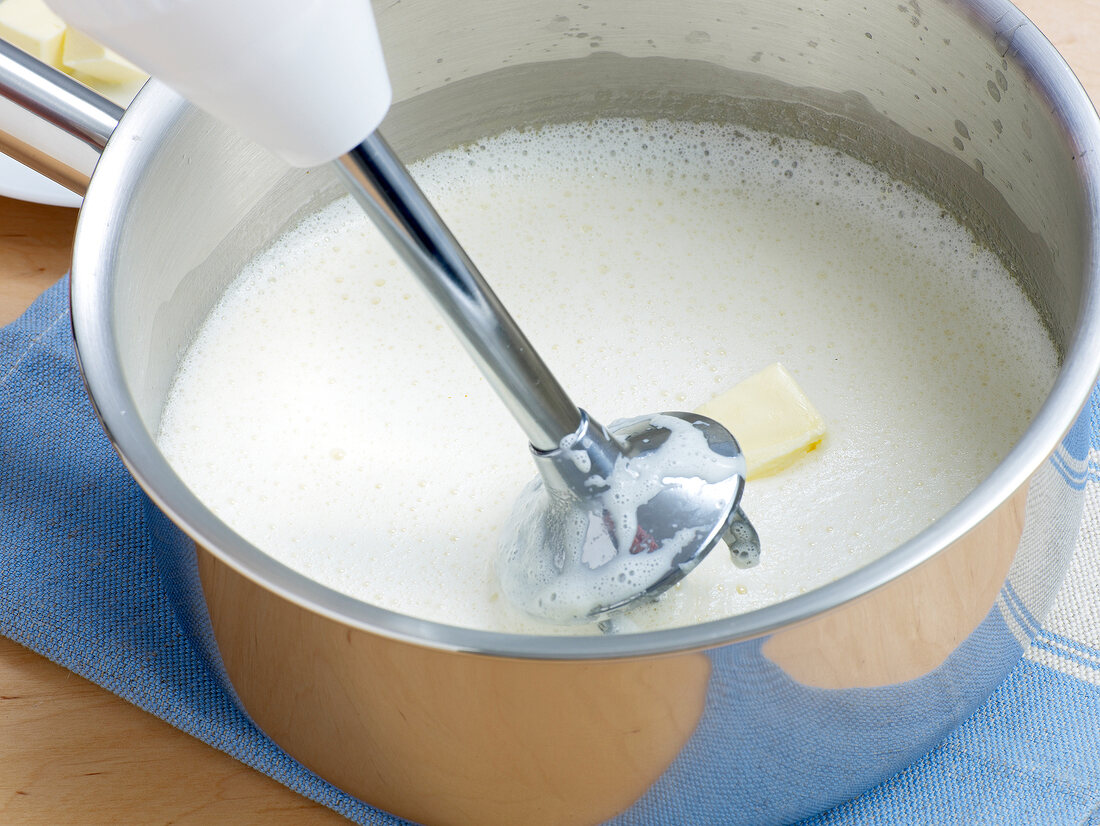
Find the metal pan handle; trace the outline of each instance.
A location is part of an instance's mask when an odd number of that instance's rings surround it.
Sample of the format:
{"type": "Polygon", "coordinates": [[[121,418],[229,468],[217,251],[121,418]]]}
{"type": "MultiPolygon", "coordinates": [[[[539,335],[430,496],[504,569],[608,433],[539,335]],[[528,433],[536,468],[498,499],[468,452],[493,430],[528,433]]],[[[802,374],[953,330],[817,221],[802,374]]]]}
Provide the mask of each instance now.
{"type": "Polygon", "coordinates": [[[0,151],[80,195],[85,193],[92,173],[107,142],[123,113],[124,109],[60,71],[40,61],[7,42],[0,39],[0,151]]]}

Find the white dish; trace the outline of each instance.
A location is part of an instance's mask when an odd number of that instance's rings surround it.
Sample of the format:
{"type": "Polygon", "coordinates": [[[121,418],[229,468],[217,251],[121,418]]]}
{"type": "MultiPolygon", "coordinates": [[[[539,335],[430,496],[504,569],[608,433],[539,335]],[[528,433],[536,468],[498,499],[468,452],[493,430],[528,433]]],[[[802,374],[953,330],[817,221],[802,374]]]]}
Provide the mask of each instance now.
{"type": "Polygon", "coordinates": [[[79,207],[82,202],[82,197],[9,157],[0,153],[0,195],[20,200],[56,206],[79,207]]]}

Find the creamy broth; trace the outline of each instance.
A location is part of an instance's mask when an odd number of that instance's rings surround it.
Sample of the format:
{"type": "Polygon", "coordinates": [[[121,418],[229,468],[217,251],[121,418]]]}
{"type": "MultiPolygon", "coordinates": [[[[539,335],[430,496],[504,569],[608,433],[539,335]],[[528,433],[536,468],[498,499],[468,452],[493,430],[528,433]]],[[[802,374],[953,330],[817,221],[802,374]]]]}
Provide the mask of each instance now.
{"type": "MultiPolygon", "coordinates": [[[[988,473],[1020,435],[1053,383],[1058,358],[1037,314],[999,260],[925,197],[834,150],[727,126],[608,120],[513,132],[432,157],[411,168],[419,183],[574,399],[602,421],[664,410],[690,410],[775,360],[788,368],[827,420],[826,440],[808,458],[777,476],[748,483],[742,505],[761,536],[763,555],[757,568],[736,569],[722,547],[657,603],[632,612],[620,626],[625,630],[685,625],[750,610],[806,591],[867,563],[937,519],[988,473]]],[[[500,595],[494,571],[498,534],[520,490],[535,472],[522,434],[408,273],[355,205],[347,197],[318,212],[274,243],[244,270],[199,333],[177,377],[161,424],[160,447],[189,487],[242,536],[292,568],[351,596],[410,615],[461,626],[536,633],[587,633],[592,627],[557,629],[521,615],[500,595]]]]}

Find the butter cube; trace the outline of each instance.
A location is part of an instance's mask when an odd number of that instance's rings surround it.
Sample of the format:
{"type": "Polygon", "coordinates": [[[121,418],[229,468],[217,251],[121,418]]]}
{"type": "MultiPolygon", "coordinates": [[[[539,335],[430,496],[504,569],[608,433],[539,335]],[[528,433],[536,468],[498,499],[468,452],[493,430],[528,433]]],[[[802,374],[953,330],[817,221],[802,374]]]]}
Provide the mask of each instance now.
{"type": "Polygon", "coordinates": [[[137,82],[144,80],[146,76],[140,69],[115,52],[101,45],[86,35],[70,27],[65,34],[61,66],[79,77],[85,77],[107,83],[115,84],[137,82]]]}
{"type": "Polygon", "coordinates": [[[0,5],[0,37],[52,66],[59,68],[66,24],[40,0],[1,0],[0,5]]]}
{"type": "Polygon", "coordinates": [[[714,419],[726,427],[738,441],[747,462],[747,478],[758,478],[776,473],[786,468],[818,446],[826,433],[824,421],[783,365],[775,363],[741,382],[698,408],[696,412],[714,419]]]}

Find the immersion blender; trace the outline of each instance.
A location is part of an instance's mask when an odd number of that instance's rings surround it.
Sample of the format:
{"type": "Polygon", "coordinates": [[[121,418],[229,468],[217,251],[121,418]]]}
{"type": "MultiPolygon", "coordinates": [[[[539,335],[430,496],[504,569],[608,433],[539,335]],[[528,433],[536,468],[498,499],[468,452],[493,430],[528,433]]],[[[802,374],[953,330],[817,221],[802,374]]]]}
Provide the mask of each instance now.
{"type": "MultiPolygon", "coordinates": [[[[727,539],[735,564],[753,565],[759,557],[759,538],[738,506],[744,486],[745,462],[735,439],[717,422],[692,413],[667,413],[640,417],[605,428],[572,402],[377,130],[393,99],[376,25],[368,0],[231,0],[48,0],[64,19],[139,65],[201,107],[293,165],[307,167],[333,163],[347,187],[426,290],[528,438],[539,475],[523,492],[502,538],[498,569],[504,594],[530,614],[555,623],[597,622],[640,601],[654,598],[692,570],[720,539],[727,539]]],[[[484,438],[509,438],[506,434],[486,433],[484,438]]]]}

